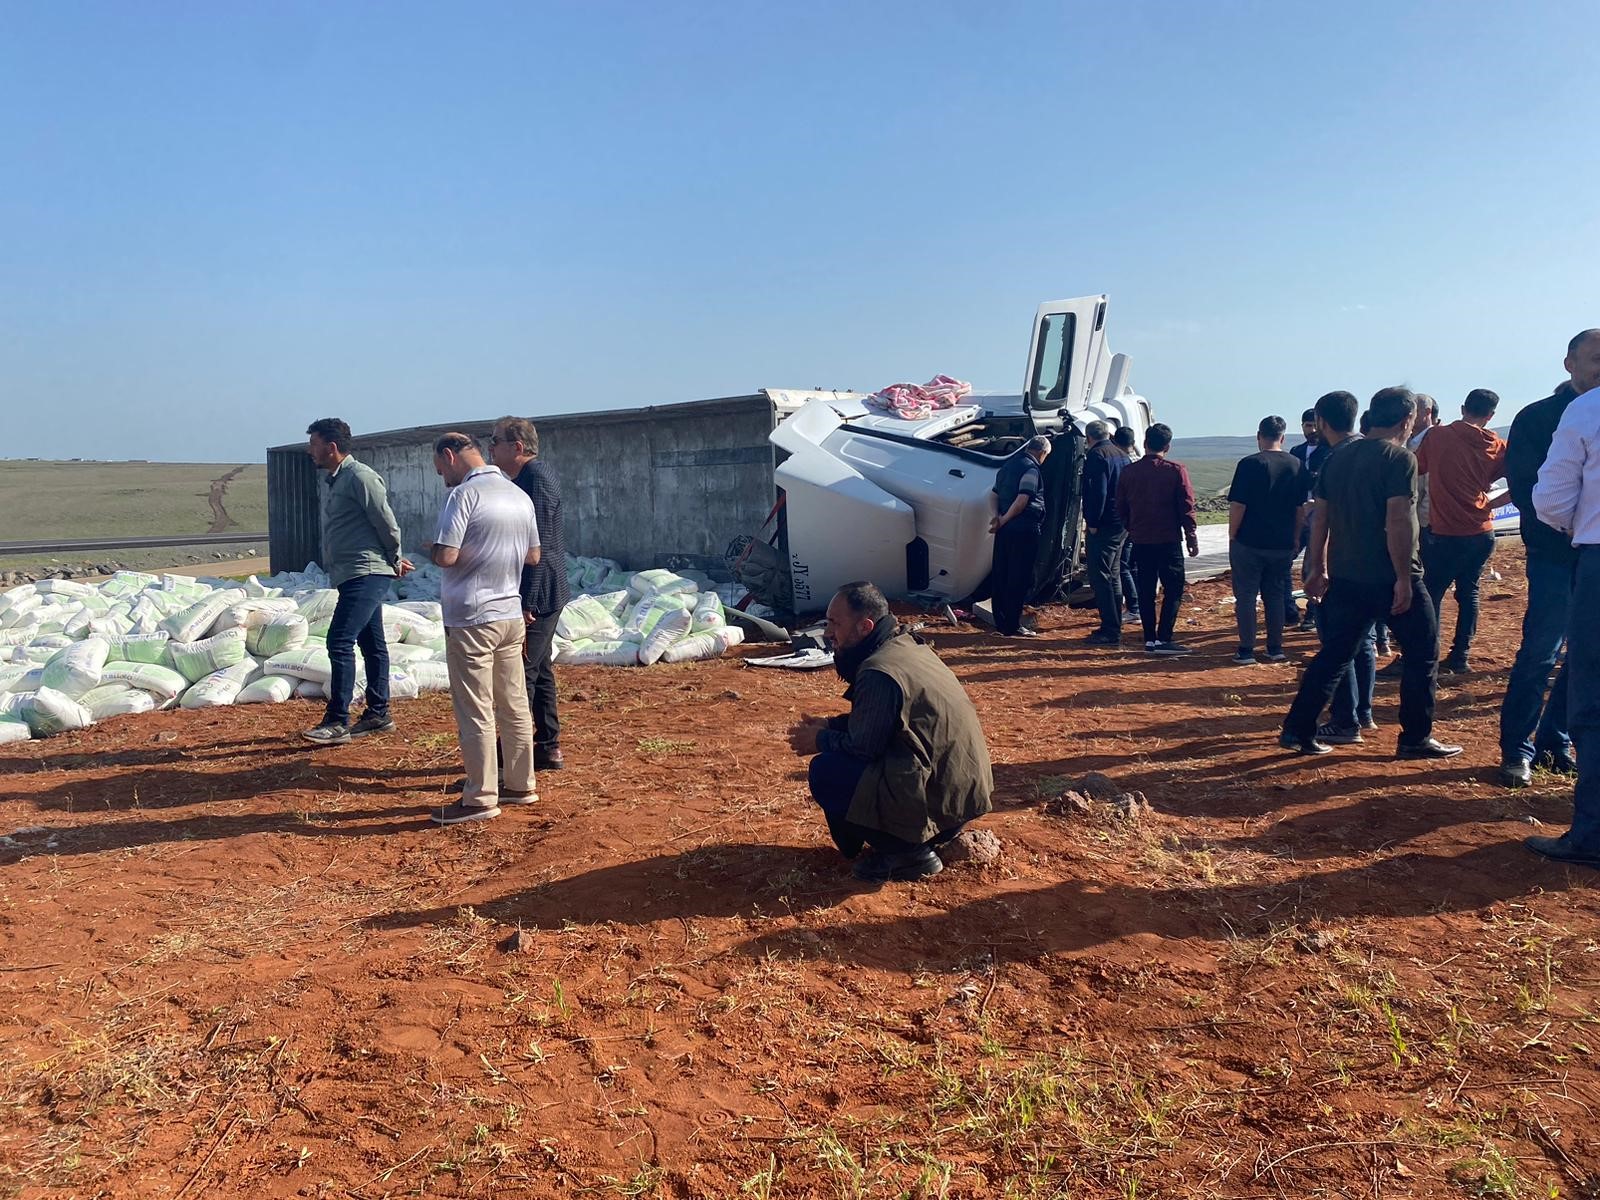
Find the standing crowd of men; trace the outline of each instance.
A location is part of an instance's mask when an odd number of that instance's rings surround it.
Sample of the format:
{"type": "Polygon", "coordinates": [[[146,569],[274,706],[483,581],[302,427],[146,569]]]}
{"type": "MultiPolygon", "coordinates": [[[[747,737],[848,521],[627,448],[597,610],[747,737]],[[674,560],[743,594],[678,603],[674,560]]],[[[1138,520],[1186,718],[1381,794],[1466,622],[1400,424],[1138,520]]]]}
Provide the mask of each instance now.
{"type": "MultiPolygon", "coordinates": [[[[1529,838],[1529,847],[1551,858],[1600,866],[1600,638],[1570,616],[1600,597],[1600,330],[1586,330],[1570,340],[1564,362],[1569,378],[1552,395],[1520,410],[1505,440],[1489,428],[1501,399],[1486,388],[1467,393],[1458,420],[1442,424],[1435,398],[1395,386],[1377,391],[1363,413],[1351,392],[1329,392],[1301,415],[1303,442],[1286,452],[1284,418],[1269,415],[1257,427],[1258,452],[1238,462],[1228,493],[1229,556],[1238,640],[1233,663],[1282,662],[1287,628],[1314,629],[1320,640],[1283,722],[1279,743],[1296,754],[1323,755],[1377,728],[1372,703],[1377,678],[1399,679],[1398,759],[1443,759],[1462,751],[1433,737],[1438,675],[1467,675],[1478,624],[1481,581],[1495,549],[1494,514],[1509,499],[1517,505],[1527,556],[1528,601],[1520,644],[1500,712],[1501,779],[1509,787],[1527,786],[1536,767],[1577,777],[1574,828],[1560,838],[1529,838]],[[1452,592],[1457,614],[1450,648],[1440,657],[1439,615],[1452,592]],[[1306,613],[1296,605],[1292,565],[1301,554],[1306,613]],[[1264,609],[1265,647],[1257,656],[1257,601],[1264,609]],[[1400,655],[1380,671],[1392,640],[1400,655]],[[1586,773],[1581,745],[1594,739],[1586,773]]],[[[1098,620],[1087,644],[1120,646],[1130,556],[1147,654],[1181,656],[1190,649],[1173,639],[1185,585],[1183,549],[1196,556],[1195,495],[1183,465],[1170,461],[1171,429],[1152,424],[1139,459],[1130,454],[1132,431],[1089,422],[1081,491],[1086,538],[1084,559],[1098,620]]],[[[1002,471],[996,490],[1010,512],[1038,502],[1017,489],[1037,484],[1036,473],[1002,471]]],[[[1019,598],[996,628],[1009,635],[1021,629],[1019,598]]]]}
{"type": "MultiPolygon", "coordinates": [[[[451,696],[466,773],[457,799],[431,813],[434,824],[452,825],[494,818],[502,804],[524,805],[536,802],[536,771],[563,768],[552,654],[557,619],[568,598],[560,482],[539,457],[538,429],[524,418],[506,417],[497,422],[490,438],[490,461],[470,434],[447,432],[434,442],[434,467],[448,489],[434,535],[420,547],[441,570],[441,604],[451,696]]],[[[352,432],[341,418],[324,418],[308,426],[308,452],[322,471],[322,559],[338,598],[326,638],[331,672],[328,704],[321,722],[303,737],[328,747],[396,728],[389,711],[389,661],[381,611],[394,581],[414,568],[402,552],[401,533],[380,477],[351,453],[352,432]],[[363,715],[350,721],[359,649],[366,677],[363,715]]]]}
{"type": "MultiPolygon", "coordinates": [[[[1535,766],[1576,775],[1573,827],[1562,836],[1527,838],[1529,849],[1554,860],[1600,867],[1600,632],[1570,616],[1600,602],[1600,328],[1573,337],[1565,360],[1568,382],[1519,413],[1506,440],[1489,429],[1500,399],[1485,388],[1468,392],[1458,421],[1440,425],[1434,399],[1397,386],[1374,393],[1364,414],[1351,392],[1328,392],[1302,415],[1303,443],[1286,451],[1284,418],[1262,419],[1255,453],[1239,461],[1226,495],[1239,665],[1284,662],[1286,630],[1313,627],[1320,640],[1281,726],[1280,745],[1298,754],[1323,755],[1377,727],[1372,708],[1378,648],[1398,644],[1399,759],[1445,759],[1462,751],[1433,737],[1438,673],[1467,674],[1478,621],[1480,581],[1494,550],[1494,512],[1509,497],[1520,509],[1529,593],[1521,641],[1500,713],[1501,777],[1508,786],[1527,786],[1535,766]],[[1453,640],[1441,663],[1438,612],[1452,590],[1458,611],[1453,640]],[[1292,566],[1301,554],[1305,615],[1296,604],[1292,566]],[[1257,657],[1257,602],[1264,606],[1265,646],[1257,657]]],[[[551,654],[556,619],[567,598],[559,482],[538,456],[538,432],[529,421],[508,416],[495,424],[489,462],[472,436],[449,432],[434,443],[434,466],[449,490],[434,537],[422,547],[443,574],[441,601],[452,699],[466,772],[458,799],[431,814],[441,826],[489,819],[504,805],[536,801],[536,771],[562,768],[551,654]]],[[[788,734],[795,753],[810,758],[809,787],[837,846],[864,880],[924,879],[942,869],[936,849],[990,807],[994,781],[979,719],[960,682],[914,634],[897,623],[877,586],[857,580],[831,598],[825,627],[851,710],[834,718],[804,717],[788,734]]],[[[1185,467],[1169,459],[1172,430],[1154,423],[1134,458],[1131,430],[1090,421],[1082,479],[1085,556],[1098,622],[1087,643],[1119,646],[1132,587],[1148,655],[1171,658],[1191,653],[1174,636],[1185,589],[1185,554],[1198,555],[1195,494],[1185,467]]],[[[325,746],[392,729],[381,605],[393,580],[411,571],[381,479],[351,455],[349,426],[331,417],[309,427],[309,452],[323,471],[323,554],[339,599],[327,636],[332,678],[325,718],[304,736],[325,746]],[[351,723],[357,649],[366,664],[365,710],[351,723]]],[[[1035,436],[1001,467],[994,487],[992,592],[997,631],[1006,636],[1036,636],[1021,624],[1047,507],[1041,469],[1052,442],[1035,436]]]]}

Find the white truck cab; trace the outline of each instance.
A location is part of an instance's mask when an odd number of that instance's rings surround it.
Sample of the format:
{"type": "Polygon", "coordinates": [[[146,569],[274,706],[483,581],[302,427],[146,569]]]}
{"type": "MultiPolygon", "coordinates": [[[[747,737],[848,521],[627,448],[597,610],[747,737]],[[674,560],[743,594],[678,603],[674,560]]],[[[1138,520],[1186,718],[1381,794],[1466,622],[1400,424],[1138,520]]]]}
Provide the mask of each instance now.
{"type": "Polygon", "coordinates": [[[784,454],[775,471],[781,498],[779,549],[788,564],[794,614],[820,610],[838,586],[860,578],[876,582],[889,597],[952,601],[967,597],[982,584],[992,567],[991,492],[999,466],[1034,434],[1051,435],[1054,449],[1044,468],[1048,515],[1033,595],[1040,600],[1058,593],[1076,565],[1080,538],[1079,496],[1084,425],[1095,419],[1132,427],[1139,441],[1153,418],[1148,402],[1129,387],[1130,359],[1109,351],[1105,339],[1106,295],[1043,303],[1036,312],[1021,394],[972,394],[967,403],[912,422],[868,405],[864,393],[768,390],[781,418],[769,440],[784,454]]]}

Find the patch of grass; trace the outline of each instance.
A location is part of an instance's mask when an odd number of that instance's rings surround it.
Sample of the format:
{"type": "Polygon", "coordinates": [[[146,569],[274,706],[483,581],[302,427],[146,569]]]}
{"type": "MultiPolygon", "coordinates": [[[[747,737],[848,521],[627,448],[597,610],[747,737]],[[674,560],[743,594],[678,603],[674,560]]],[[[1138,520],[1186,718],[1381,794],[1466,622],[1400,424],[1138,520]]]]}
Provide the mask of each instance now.
{"type": "Polygon", "coordinates": [[[1557,1196],[1560,1192],[1554,1188],[1536,1191],[1522,1178],[1514,1158],[1504,1154],[1491,1142],[1484,1146],[1480,1155],[1457,1164],[1448,1171],[1449,1179],[1471,1196],[1497,1200],[1518,1200],[1535,1195],[1557,1196]]]}
{"type": "Polygon", "coordinates": [[[697,747],[693,740],[678,740],[656,737],[638,738],[637,747],[640,752],[653,755],[680,755],[692,752],[697,747]]]}

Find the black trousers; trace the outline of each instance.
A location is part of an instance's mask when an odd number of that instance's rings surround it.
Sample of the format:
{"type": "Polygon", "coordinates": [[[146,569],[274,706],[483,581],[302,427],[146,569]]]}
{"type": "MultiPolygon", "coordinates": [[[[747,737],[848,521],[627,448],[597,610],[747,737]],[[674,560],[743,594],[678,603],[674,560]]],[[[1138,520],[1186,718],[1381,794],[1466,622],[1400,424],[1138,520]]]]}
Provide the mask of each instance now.
{"type": "Polygon", "coordinates": [[[1186,575],[1182,543],[1177,542],[1153,544],[1135,544],[1133,550],[1141,617],[1145,642],[1170,642],[1173,638],[1178,612],[1186,587],[1186,575]],[[1156,600],[1158,583],[1163,594],[1158,618],[1156,600]]]}
{"type": "Polygon", "coordinates": [[[1022,613],[1032,584],[1041,532],[1024,518],[1013,521],[1001,527],[995,538],[992,578],[992,605],[996,629],[1003,634],[1016,634],[1020,628],[1022,613]]]}
{"type": "Polygon", "coordinates": [[[528,626],[524,650],[526,690],[534,726],[536,755],[558,749],[560,729],[555,678],[552,663],[553,642],[556,632],[559,612],[538,615],[534,623],[528,626]]]}
{"type": "Polygon", "coordinates": [[[1420,576],[1412,578],[1412,603],[1405,613],[1391,614],[1393,585],[1333,580],[1318,611],[1323,647],[1307,667],[1284,724],[1284,731],[1301,739],[1314,736],[1319,715],[1329,703],[1342,670],[1351,663],[1370,624],[1385,619],[1401,650],[1403,667],[1400,683],[1400,743],[1417,744],[1432,735],[1436,692],[1438,628],[1434,606],[1420,576]]]}
{"type": "Polygon", "coordinates": [[[1424,533],[1421,550],[1425,584],[1437,613],[1441,613],[1446,592],[1454,585],[1458,611],[1451,653],[1452,658],[1465,660],[1478,623],[1480,582],[1482,574],[1494,551],[1495,539],[1492,531],[1478,534],[1458,536],[1424,533]]]}
{"type": "Polygon", "coordinates": [[[1087,571],[1100,619],[1099,632],[1120,637],[1123,607],[1122,566],[1126,530],[1118,525],[1103,525],[1087,536],[1085,555],[1087,571]]]}

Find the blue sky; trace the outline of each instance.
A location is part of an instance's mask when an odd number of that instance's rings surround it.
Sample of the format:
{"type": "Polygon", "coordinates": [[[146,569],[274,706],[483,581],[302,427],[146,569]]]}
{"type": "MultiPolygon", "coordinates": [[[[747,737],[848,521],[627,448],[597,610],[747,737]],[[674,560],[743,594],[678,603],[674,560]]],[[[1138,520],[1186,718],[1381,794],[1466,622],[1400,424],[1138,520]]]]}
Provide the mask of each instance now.
{"type": "Polygon", "coordinates": [[[1566,4],[897,4],[118,4],[0,3],[0,456],[255,460],[321,415],[343,415],[357,429],[682,401],[776,386],[872,387],[947,372],[989,389],[1019,390],[1031,313],[1039,300],[1107,291],[1111,345],[1133,357],[1133,381],[1180,436],[1248,432],[1266,411],[1292,417],[1321,391],[1408,382],[1454,408],[1471,386],[1496,388],[1509,414],[1559,381],[1566,337],[1600,321],[1600,192],[1590,18],[1566,4]]]}

